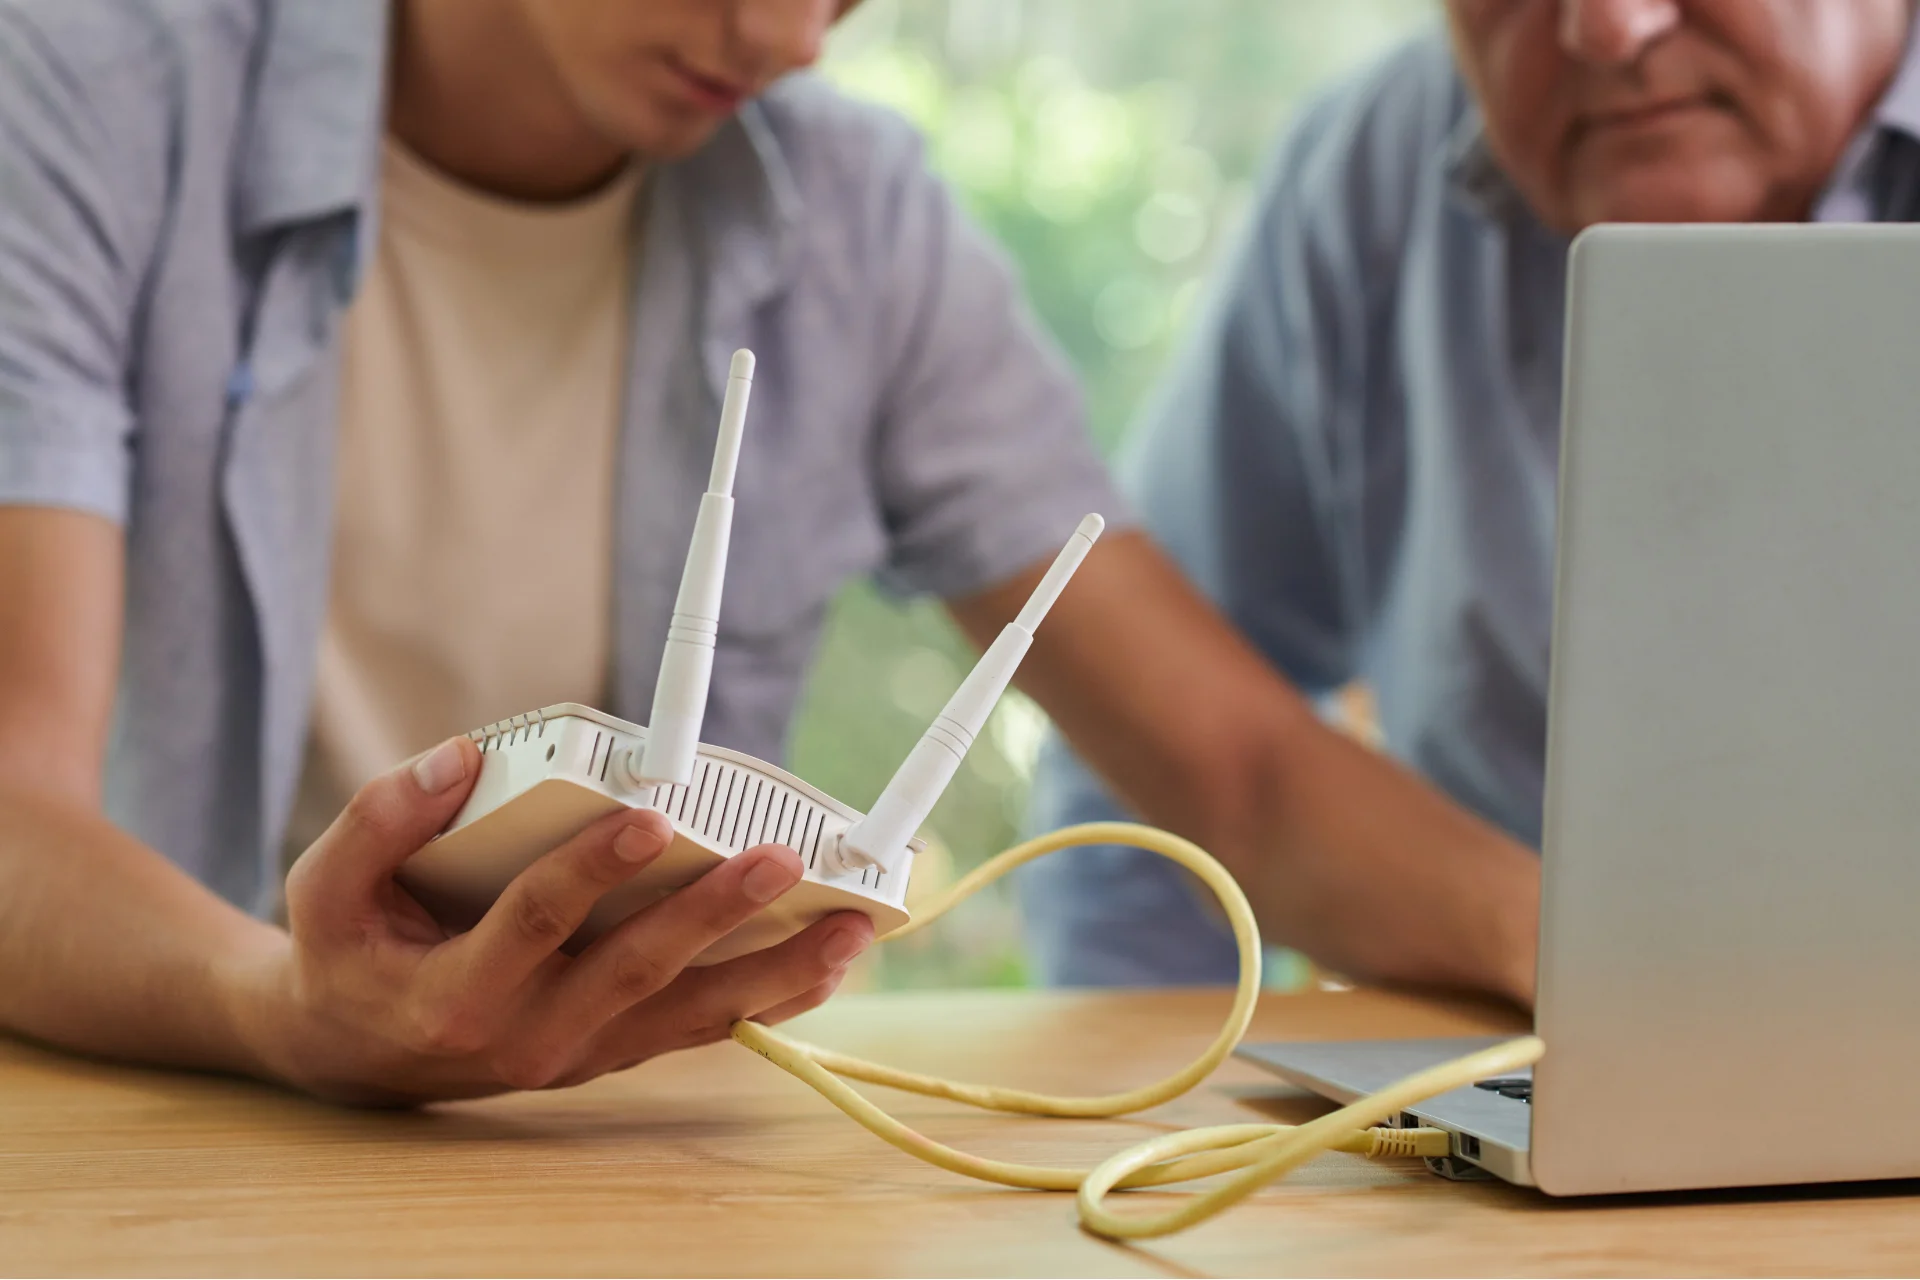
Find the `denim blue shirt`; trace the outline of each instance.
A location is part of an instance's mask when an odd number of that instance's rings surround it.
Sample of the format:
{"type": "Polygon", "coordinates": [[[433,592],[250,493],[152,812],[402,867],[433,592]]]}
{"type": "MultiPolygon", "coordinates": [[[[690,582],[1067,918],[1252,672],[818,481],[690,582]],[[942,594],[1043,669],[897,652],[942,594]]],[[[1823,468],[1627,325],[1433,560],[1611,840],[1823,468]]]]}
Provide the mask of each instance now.
{"type": "MultiPolygon", "coordinates": [[[[372,236],[389,11],[383,0],[0,0],[0,503],[78,508],[120,522],[126,533],[125,622],[106,782],[109,815],[231,901],[265,912],[278,895],[277,855],[305,738],[328,578],[338,323],[372,236]]],[[[651,172],[618,458],[611,711],[643,720],[711,451],[730,351],[750,346],[758,359],[705,738],[776,760],[827,601],[848,578],[873,571],[897,589],[959,595],[996,583],[1051,555],[1088,510],[1120,515],[1106,472],[1083,430],[1073,381],[1030,322],[1007,267],[924,168],[918,138],[900,121],[796,76],[751,105],[692,158],[651,172]]],[[[500,493],[500,519],[535,519],[554,494],[500,493]]]]}
{"type": "MultiPolygon", "coordinates": [[[[1386,748],[1464,806],[1537,849],[1540,840],[1559,420],[1566,242],[1534,220],[1489,157],[1478,116],[1439,33],[1422,35],[1306,111],[1279,151],[1238,254],[1225,264],[1211,304],[1131,443],[1122,475],[1148,526],[1279,670],[1312,696],[1362,678],[1374,687],[1386,748]]],[[[1050,981],[1080,984],[1230,982],[1236,971],[1232,942],[1169,864],[1134,850],[1083,850],[1031,865],[1021,882],[1038,968],[1050,981]]],[[[1912,52],[1817,206],[1820,221],[1914,220],[1920,207],[1920,69],[1912,52]]],[[[1116,816],[1119,810],[1057,742],[1048,747],[1037,789],[1034,820],[1040,828],[1116,816]]]]}

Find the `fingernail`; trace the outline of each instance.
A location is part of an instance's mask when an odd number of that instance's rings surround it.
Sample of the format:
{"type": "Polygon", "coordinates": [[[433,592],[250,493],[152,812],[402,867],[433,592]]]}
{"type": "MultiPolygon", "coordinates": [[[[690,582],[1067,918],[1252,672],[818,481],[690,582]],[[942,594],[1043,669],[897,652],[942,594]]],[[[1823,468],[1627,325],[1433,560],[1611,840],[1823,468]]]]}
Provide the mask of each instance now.
{"type": "Polygon", "coordinates": [[[655,835],[643,832],[637,828],[629,826],[622,829],[614,839],[614,852],[623,860],[633,864],[649,860],[661,852],[661,844],[655,835]]]}
{"type": "Polygon", "coordinates": [[[849,963],[867,947],[867,941],[861,937],[859,930],[843,928],[831,934],[821,946],[820,954],[824,963],[831,969],[838,969],[849,963]]]}
{"type": "Polygon", "coordinates": [[[462,780],[466,771],[465,760],[457,739],[450,739],[417,761],[412,770],[416,783],[428,796],[442,793],[462,780]]]}
{"type": "Polygon", "coordinates": [[[742,882],[742,889],[746,897],[756,903],[764,904],[772,901],[796,883],[799,877],[786,862],[766,857],[748,872],[742,882]]]}

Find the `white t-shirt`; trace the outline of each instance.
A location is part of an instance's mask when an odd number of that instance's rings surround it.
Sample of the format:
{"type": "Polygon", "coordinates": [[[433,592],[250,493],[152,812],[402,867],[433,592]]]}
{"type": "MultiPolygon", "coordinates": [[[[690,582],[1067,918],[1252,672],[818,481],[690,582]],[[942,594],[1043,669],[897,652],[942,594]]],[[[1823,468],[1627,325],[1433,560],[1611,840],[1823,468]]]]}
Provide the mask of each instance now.
{"type": "Polygon", "coordinates": [[[379,240],[361,291],[345,317],[332,570],[308,751],[287,839],[290,857],[312,842],[363,782],[444,738],[554,701],[602,702],[608,680],[614,459],[627,361],[638,170],[629,170],[589,197],[562,205],[524,205],[477,192],[434,170],[390,138],[384,146],[379,240]]]}

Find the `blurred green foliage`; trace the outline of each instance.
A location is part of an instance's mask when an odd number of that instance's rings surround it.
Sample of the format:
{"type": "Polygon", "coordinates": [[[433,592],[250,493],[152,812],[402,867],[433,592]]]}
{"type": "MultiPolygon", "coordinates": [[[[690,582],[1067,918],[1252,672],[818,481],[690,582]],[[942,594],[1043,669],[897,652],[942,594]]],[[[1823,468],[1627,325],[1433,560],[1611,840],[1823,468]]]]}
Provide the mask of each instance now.
{"type": "MultiPolygon", "coordinates": [[[[1111,453],[1190,315],[1210,262],[1241,221],[1255,175],[1293,108],[1311,91],[1380,50],[1433,12],[1432,0],[868,0],[834,32],[824,71],[849,92],[893,107],[922,128],[934,168],[958,189],[971,212],[1006,248],[1022,276],[1032,307],[1080,374],[1094,438],[1111,453]]],[[[795,726],[789,759],[798,773],[856,806],[869,804],[972,661],[972,651],[930,601],[899,607],[863,584],[838,600],[795,726]]],[[[949,882],[1016,839],[1044,719],[1030,701],[1010,693],[926,827],[933,846],[914,868],[914,897],[949,882]]],[[[863,986],[1020,985],[1026,981],[1016,900],[1005,883],[959,910],[945,925],[877,952],[858,977],[863,986]]]]}

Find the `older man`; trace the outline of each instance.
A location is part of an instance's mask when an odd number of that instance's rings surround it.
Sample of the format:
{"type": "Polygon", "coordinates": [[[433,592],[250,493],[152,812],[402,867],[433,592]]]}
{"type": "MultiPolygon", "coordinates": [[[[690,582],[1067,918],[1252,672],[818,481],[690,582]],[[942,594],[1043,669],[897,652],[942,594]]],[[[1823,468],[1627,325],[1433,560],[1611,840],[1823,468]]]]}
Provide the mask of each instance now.
{"type": "MultiPolygon", "coordinates": [[[[1570,235],[1600,221],[1886,221],[1920,217],[1920,59],[1909,48],[1912,0],[1447,0],[1451,40],[1424,34],[1305,113],[1277,157],[1249,235],[1131,453],[1127,470],[1149,526],[1274,666],[1312,696],[1364,679],[1375,689],[1386,747],[1466,810],[1536,848],[1540,837],[1565,257],[1570,235]]],[[[1024,884],[1043,971],[1055,981],[1098,984],[1215,981],[1232,975],[1233,949],[1213,916],[1164,865],[1129,850],[1097,849],[1034,866],[1024,884]]],[[[1063,751],[1052,747],[1037,806],[1046,824],[1111,815],[1112,805],[1063,751]]],[[[1391,935],[1437,909],[1418,884],[1379,884],[1370,928],[1391,935]]],[[[1313,937],[1315,902],[1266,905],[1313,937]]]]}

